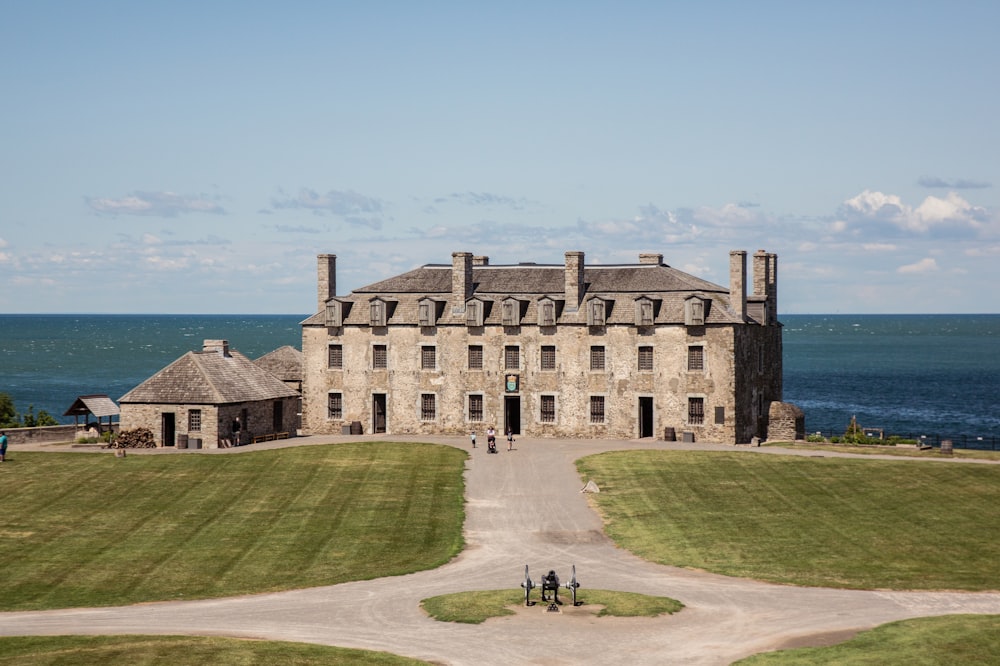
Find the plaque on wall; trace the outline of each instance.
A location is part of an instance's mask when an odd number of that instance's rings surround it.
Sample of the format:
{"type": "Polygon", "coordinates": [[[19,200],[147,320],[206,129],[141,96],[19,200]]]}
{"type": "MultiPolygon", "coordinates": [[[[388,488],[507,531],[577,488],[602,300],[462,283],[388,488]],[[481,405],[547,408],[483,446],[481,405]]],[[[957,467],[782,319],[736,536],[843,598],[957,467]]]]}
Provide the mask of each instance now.
{"type": "Polygon", "coordinates": [[[519,375],[515,374],[506,374],[505,377],[505,392],[511,393],[512,392],[517,392],[519,389],[519,375]]]}

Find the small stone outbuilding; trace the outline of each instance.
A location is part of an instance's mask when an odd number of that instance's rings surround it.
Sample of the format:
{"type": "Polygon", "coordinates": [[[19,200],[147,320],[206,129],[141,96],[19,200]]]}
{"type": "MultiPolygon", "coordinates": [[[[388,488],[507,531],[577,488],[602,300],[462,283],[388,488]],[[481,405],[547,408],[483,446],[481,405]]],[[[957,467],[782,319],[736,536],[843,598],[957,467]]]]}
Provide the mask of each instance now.
{"type": "Polygon", "coordinates": [[[205,340],[202,351],[187,353],[119,399],[121,430],[145,427],[152,431],[159,446],[206,448],[246,444],[257,441],[295,436],[298,423],[299,392],[237,351],[231,350],[227,340],[205,340]]]}

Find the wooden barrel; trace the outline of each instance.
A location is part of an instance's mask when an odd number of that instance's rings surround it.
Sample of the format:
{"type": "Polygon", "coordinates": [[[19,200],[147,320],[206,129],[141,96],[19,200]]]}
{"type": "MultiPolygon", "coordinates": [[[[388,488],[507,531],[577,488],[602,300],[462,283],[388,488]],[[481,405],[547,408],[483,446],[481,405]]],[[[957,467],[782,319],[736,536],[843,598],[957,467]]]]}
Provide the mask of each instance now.
{"type": "Polygon", "coordinates": [[[671,427],[664,427],[664,435],[663,437],[664,441],[676,441],[676,435],[675,428],[671,427]]]}

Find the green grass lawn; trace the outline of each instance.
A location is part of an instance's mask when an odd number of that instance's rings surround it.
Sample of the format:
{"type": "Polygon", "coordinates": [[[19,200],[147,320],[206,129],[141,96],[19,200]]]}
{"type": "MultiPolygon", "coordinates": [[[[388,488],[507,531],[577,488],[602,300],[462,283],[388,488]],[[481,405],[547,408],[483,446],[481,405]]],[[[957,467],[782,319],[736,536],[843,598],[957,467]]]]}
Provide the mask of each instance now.
{"type": "Polygon", "coordinates": [[[427,663],[382,652],[356,650],[299,643],[258,641],[208,637],[168,636],[43,636],[0,638],[0,666],[28,666],[80,664],[100,664],[104,666],[141,666],[145,664],[160,664],[202,666],[244,666],[277,664],[297,666],[324,665],[379,666],[414,666],[427,663]]]}
{"type": "Polygon", "coordinates": [[[104,454],[20,452],[0,468],[4,513],[0,528],[0,611],[128,604],[144,601],[216,597],[340,583],[433,568],[455,556],[463,546],[465,452],[450,447],[408,443],[353,443],[247,452],[231,455],[132,455],[122,459],[104,454]]]}
{"type": "Polygon", "coordinates": [[[836,664],[842,666],[874,666],[878,665],[937,666],[948,664],[1000,664],[1000,616],[955,615],[929,618],[920,618],[886,624],[859,634],[851,640],[830,647],[793,649],[757,655],[737,662],[740,666],[799,666],[836,664]]]}
{"type": "Polygon", "coordinates": [[[814,458],[746,453],[643,451],[602,453],[577,461],[583,478],[595,480],[602,492],[592,496],[605,520],[607,533],[621,546],[645,558],[660,563],[782,583],[849,588],[1000,590],[1000,514],[993,506],[1000,484],[1000,466],[829,458],[814,458]]]}
{"type": "MultiPolygon", "coordinates": [[[[429,598],[422,601],[421,606],[430,617],[440,621],[474,624],[481,623],[489,618],[515,614],[509,607],[524,605],[524,590],[506,589],[454,593],[429,598]]],[[[685,606],[675,599],[628,592],[586,589],[578,592],[578,604],[603,607],[594,613],[597,617],[608,616],[631,617],[654,617],[659,615],[676,613],[685,606]]],[[[562,591],[562,605],[572,604],[572,592],[562,591]]],[[[531,602],[544,607],[548,604],[540,601],[538,590],[531,602]]]]}

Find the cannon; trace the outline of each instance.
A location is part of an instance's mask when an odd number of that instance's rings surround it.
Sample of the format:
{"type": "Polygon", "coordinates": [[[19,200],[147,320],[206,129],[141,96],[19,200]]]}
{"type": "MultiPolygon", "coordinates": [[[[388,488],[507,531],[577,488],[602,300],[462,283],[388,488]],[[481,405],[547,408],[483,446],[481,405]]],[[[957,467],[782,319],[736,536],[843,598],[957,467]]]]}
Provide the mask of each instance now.
{"type": "Polygon", "coordinates": [[[531,606],[533,602],[530,602],[530,592],[535,586],[529,575],[529,568],[526,563],[524,574],[524,580],[521,584],[521,586],[524,590],[525,606],[531,606]]]}
{"type": "Polygon", "coordinates": [[[577,590],[580,586],[580,583],[577,581],[575,567],[575,563],[572,567],[572,576],[570,581],[565,584],[565,587],[572,592],[573,605],[574,607],[578,605],[577,598],[577,590]]]}

